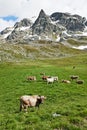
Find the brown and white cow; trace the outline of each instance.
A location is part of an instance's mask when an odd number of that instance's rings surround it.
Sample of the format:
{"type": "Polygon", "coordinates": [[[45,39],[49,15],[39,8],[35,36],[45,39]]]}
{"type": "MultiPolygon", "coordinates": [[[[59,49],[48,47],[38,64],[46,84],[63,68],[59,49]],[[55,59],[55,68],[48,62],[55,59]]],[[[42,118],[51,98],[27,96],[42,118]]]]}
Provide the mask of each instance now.
{"type": "Polygon", "coordinates": [[[20,97],[20,112],[23,108],[26,112],[27,110],[27,108],[30,107],[38,107],[39,109],[39,105],[45,101],[43,100],[47,98],[44,96],[34,95],[30,96],[32,95],[24,95],[20,97]]]}
{"type": "Polygon", "coordinates": [[[68,80],[62,80],[62,83],[69,83],[67,84],[72,83],[68,80]]]}

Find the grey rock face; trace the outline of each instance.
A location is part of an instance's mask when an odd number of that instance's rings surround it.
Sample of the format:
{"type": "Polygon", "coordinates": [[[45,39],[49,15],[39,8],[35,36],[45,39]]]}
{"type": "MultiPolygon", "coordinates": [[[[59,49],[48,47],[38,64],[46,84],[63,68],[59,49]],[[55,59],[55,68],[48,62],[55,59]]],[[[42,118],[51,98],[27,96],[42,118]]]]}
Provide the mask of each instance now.
{"type": "Polygon", "coordinates": [[[32,22],[28,19],[24,18],[26,19],[24,19],[19,22],[18,22],[14,25],[14,29],[11,33],[6,39],[7,40],[8,40],[12,41],[10,40],[15,41],[20,40],[18,41],[22,40],[24,36],[30,32],[29,29],[26,30],[26,27],[29,27],[30,28],[32,24],[32,22]],[[20,28],[24,27],[25,29],[23,30],[20,28]]]}
{"type": "Polygon", "coordinates": [[[87,20],[85,23],[86,27],[87,25],[87,20]]]}
{"type": "Polygon", "coordinates": [[[22,20],[21,21],[16,23],[14,26],[15,29],[19,27],[25,27],[33,25],[32,24],[32,22],[28,19],[26,18],[22,20]]]}
{"type": "Polygon", "coordinates": [[[70,14],[66,13],[56,12],[54,13],[49,17],[53,20],[51,21],[55,21],[63,19],[65,16],[66,18],[70,16],[70,14]]]}
{"type": "Polygon", "coordinates": [[[57,30],[56,26],[52,24],[49,16],[47,16],[43,10],[41,10],[39,15],[35,22],[32,26],[32,33],[35,34],[39,34],[37,35],[44,33],[48,34],[49,32],[49,34],[55,32],[57,30]]]}
{"type": "Polygon", "coordinates": [[[83,31],[85,27],[85,24],[84,23],[86,19],[85,18],[78,15],[71,15],[68,13],[63,13],[55,12],[57,13],[53,13],[50,17],[52,21],[59,21],[56,23],[59,23],[64,26],[67,30],[74,31],[83,31]]]}
{"type": "Polygon", "coordinates": [[[13,32],[12,30],[11,36],[10,34],[7,38],[7,40],[12,40],[16,39],[19,33],[15,30],[13,32]]]}
{"type": "Polygon", "coordinates": [[[23,41],[24,35],[25,37],[28,33],[29,35],[29,31],[19,31],[15,29],[14,29],[10,35],[6,38],[6,40],[11,41],[17,41],[15,42],[19,41],[23,41]]]}
{"type": "Polygon", "coordinates": [[[1,35],[9,33],[11,30],[11,28],[7,27],[9,28],[6,28],[2,31],[0,33],[1,35]]]}
{"type": "Polygon", "coordinates": [[[66,21],[66,25],[65,25],[67,30],[76,31],[83,31],[85,27],[85,25],[81,22],[83,21],[79,21],[79,19],[74,18],[70,18],[66,21]]]}

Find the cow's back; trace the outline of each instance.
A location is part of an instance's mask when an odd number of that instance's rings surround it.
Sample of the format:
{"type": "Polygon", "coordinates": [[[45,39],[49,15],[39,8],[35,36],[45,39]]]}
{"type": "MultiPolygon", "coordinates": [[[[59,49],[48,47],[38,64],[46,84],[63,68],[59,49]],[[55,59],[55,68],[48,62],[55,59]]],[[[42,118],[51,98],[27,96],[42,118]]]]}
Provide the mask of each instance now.
{"type": "Polygon", "coordinates": [[[25,95],[21,97],[20,100],[21,100],[23,104],[30,106],[35,106],[36,104],[37,99],[38,95],[30,96],[25,95]]]}

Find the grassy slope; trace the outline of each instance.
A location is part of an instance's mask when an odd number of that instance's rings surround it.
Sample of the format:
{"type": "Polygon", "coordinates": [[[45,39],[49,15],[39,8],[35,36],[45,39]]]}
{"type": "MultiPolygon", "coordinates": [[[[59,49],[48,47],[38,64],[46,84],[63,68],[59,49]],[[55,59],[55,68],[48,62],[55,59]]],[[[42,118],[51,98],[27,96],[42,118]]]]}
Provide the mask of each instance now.
{"type": "Polygon", "coordinates": [[[87,38],[82,38],[78,40],[72,39],[68,39],[67,42],[68,42],[72,45],[74,46],[87,45],[87,38]]]}
{"type": "Polygon", "coordinates": [[[0,129],[3,130],[7,129],[10,130],[52,130],[56,129],[60,130],[87,130],[87,72],[87,55],[81,55],[75,57],[50,60],[43,60],[35,61],[33,60],[22,63],[4,63],[0,64],[0,117],[0,129]],[[41,105],[39,110],[32,108],[28,109],[28,113],[23,112],[19,112],[19,100],[20,96],[25,94],[36,94],[45,95],[47,98],[45,102],[41,105]],[[51,84],[47,84],[41,80],[41,77],[40,72],[45,72],[47,76],[48,75],[56,75],[60,78],[58,83],[51,84]],[[71,82],[71,84],[65,84],[61,83],[62,78],[63,79],[70,79],[69,76],[74,74],[80,76],[80,79],[82,79],[85,81],[83,85],[79,85],[75,83],[75,81],[71,82]],[[35,82],[27,82],[25,78],[29,75],[36,75],[37,77],[37,81],[35,82]],[[51,116],[55,113],[56,113],[60,115],[61,116],[55,117],[51,116]],[[73,69],[73,65],[77,66],[75,67],[77,68],[73,69]]]}
{"type": "MultiPolygon", "coordinates": [[[[27,44],[21,44],[23,43],[19,44],[4,43],[0,43],[0,61],[22,61],[28,59],[37,59],[37,58],[39,59],[44,58],[42,59],[49,58],[58,58],[70,56],[75,55],[82,53],[85,54],[87,53],[86,51],[78,50],[71,48],[68,47],[63,45],[64,44],[59,43],[55,43],[50,41],[51,42],[47,41],[40,41],[36,42],[30,42],[29,44],[25,43],[27,44]]],[[[76,43],[81,44],[78,42],[74,42],[76,41],[71,40],[70,44],[72,45],[73,44],[78,44],[76,43]]]]}

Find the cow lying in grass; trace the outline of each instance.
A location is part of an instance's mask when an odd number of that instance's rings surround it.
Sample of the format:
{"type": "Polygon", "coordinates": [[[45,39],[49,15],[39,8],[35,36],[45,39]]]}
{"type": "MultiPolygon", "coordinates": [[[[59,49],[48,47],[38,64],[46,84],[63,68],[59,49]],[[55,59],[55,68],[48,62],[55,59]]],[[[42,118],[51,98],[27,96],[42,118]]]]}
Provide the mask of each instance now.
{"type": "Polygon", "coordinates": [[[21,112],[23,108],[26,112],[27,110],[27,108],[30,107],[38,107],[39,109],[39,105],[45,101],[43,100],[47,98],[44,96],[32,95],[33,96],[27,95],[23,95],[25,96],[21,96],[20,99],[20,110],[21,112]]]}
{"type": "Polygon", "coordinates": [[[83,84],[85,82],[82,80],[77,80],[76,83],[79,84],[83,84]]]}
{"type": "Polygon", "coordinates": [[[80,77],[76,75],[73,75],[69,77],[73,80],[76,80],[80,77]]]}
{"type": "Polygon", "coordinates": [[[62,83],[69,83],[67,84],[72,83],[68,80],[62,80],[62,83]]]}

